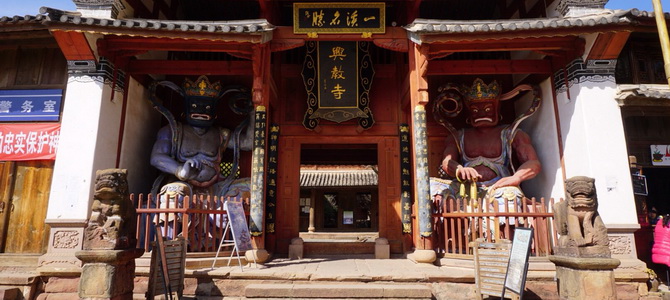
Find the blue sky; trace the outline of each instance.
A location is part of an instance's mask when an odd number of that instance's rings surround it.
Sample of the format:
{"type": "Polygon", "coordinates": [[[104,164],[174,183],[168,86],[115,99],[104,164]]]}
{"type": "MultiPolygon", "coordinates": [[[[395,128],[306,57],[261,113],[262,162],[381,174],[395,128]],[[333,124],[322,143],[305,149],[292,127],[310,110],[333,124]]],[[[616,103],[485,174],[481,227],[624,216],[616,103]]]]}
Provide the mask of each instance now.
{"type": "MultiPolygon", "coordinates": [[[[45,6],[67,10],[74,10],[75,6],[71,0],[0,0],[0,16],[12,16],[17,15],[21,16],[26,15],[37,15],[40,7],[45,6]]],[[[612,9],[624,9],[637,8],[641,10],[652,11],[652,0],[610,0],[606,7],[612,9]]],[[[670,0],[662,0],[663,10],[667,12],[670,11],[670,0]]]]}

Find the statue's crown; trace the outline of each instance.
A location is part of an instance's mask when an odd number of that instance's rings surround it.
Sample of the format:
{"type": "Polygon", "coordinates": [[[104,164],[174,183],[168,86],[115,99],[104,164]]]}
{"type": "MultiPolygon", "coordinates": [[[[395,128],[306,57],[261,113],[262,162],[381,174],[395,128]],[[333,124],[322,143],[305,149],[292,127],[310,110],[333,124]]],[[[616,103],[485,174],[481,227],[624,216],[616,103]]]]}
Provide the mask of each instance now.
{"type": "Polygon", "coordinates": [[[186,96],[200,96],[207,97],[218,98],[221,92],[222,88],[220,82],[211,83],[205,75],[202,75],[194,82],[187,78],[185,80],[183,84],[183,89],[186,96]]]}
{"type": "Polygon", "coordinates": [[[472,87],[471,87],[466,95],[466,101],[470,102],[486,101],[499,100],[500,90],[499,84],[495,81],[488,85],[484,83],[483,79],[477,78],[473,83],[472,87]]]}

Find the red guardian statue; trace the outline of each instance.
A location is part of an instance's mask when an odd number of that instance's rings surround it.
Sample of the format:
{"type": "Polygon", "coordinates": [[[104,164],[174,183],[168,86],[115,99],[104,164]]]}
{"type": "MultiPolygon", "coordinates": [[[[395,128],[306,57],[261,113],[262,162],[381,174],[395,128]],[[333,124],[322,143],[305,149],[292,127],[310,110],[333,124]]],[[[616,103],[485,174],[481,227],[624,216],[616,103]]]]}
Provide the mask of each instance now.
{"type": "Polygon", "coordinates": [[[542,169],[529,135],[518,128],[520,122],[532,115],[540,105],[539,90],[528,85],[522,85],[501,96],[499,84],[495,81],[487,85],[480,79],[476,79],[471,87],[448,84],[439,89],[440,93],[433,105],[433,113],[439,123],[446,127],[451,134],[447,139],[440,171],[442,178],[430,178],[431,195],[435,196],[443,211],[446,206],[440,200],[460,198],[466,199],[481,198],[488,200],[487,203],[498,203],[499,211],[504,211],[506,202],[512,209],[515,201],[519,204],[524,195],[520,188],[521,182],[535,177],[542,169]],[[535,96],[529,109],[510,124],[501,124],[500,102],[511,99],[522,91],[534,90],[535,96]],[[466,123],[472,126],[456,130],[447,119],[458,115],[464,106],[467,113],[466,123]],[[518,163],[518,167],[514,169],[513,160],[518,163]]]}

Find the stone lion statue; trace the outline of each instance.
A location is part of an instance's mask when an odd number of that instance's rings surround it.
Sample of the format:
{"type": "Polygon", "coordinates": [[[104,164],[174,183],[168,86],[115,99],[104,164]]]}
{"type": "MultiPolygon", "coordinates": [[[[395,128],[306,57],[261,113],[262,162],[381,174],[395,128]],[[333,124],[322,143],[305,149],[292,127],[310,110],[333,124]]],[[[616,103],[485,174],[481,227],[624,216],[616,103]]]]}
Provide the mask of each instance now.
{"type": "Polygon", "coordinates": [[[99,249],[118,250],[135,248],[136,242],[135,232],[136,230],[136,211],[129,196],[127,178],[127,170],[123,169],[106,169],[96,171],[96,178],[94,196],[94,200],[92,206],[92,212],[85,230],[84,250],[95,250],[99,249]]]}
{"type": "Polygon", "coordinates": [[[576,176],[567,179],[565,183],[566,189],[566,200],[559,202],[554,205],[554,212],[556,223],[560,236],[558,246],[564,248],[579,247],[602,246],[606,248],[598,251],[606,251],[609,255],[607,229],[597,211],[598,203],[595,185],[595,179],[584,176],[576,176]]]}

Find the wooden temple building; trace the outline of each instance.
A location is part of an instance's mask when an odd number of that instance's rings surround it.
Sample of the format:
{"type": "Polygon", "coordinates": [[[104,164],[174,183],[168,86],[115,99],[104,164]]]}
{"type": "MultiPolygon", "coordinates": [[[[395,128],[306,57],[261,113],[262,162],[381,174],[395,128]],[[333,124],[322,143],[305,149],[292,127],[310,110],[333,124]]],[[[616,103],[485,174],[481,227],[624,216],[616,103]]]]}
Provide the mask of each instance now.
{"type": "MultiPolygon", "coordinates": [[[[339,235],[388,240],[389,256],[430,263],[450,255],[439,250],[438,228],[420,228],[434,218],[428,187],[429,177],[437,177],[448,132],[434,117],[432,106],[444,83],[471,84],[477,78],[498,82],[504,93],[524,83],[541,88],[538,110],[519,126],[531,137],[543,169],[538,176],[521,184],[527,197],[534,197],[545,213],[551,213],[550,200],[564,198],[564,180],[578,174],[595,178],[602,219],[607,226],[612,256],[622,260],[622,268],[643,273],[649,249],[646,216],[649,205],[670,214],[670,208],[658,190],[667,189],[667,168],[652,163],[650,145],[670,157],[668,89],[657,85],[665,80],[653,13],[604,9],[607,0],[505,0],[397,0],[373,2],[309,2],[278,0],[238,1],[218,0],[75,0],[76,13],[46,6],[34,15],[0,17],[0,262],[10,257],[38,256],[38,272],[45,277],[76,273],[82,264],[72,253],[82,248],[83,232],[90,213],[96,169],[127,168],[130,191],[133,195],[148,194],[159,172],[149,161],[158,130],[168,122],[152,105],[150,86],[157,81],[169,81],[179,86],[202,75],[225,86],[248,87],[256,116],[254,148],[240,155],[240,177],[252,178],[248,199],[254,254],[262,260],[290,255],[291,244],[297,237],[323,239],[339,235]],[[350,79],[337,88],[326,87],[333,68],[325,58],[340,54],[335,48],[352,54],[336,68],[350,79]],[[40,119],[24,105],[29,96],[53,106],[48,99],[57,98],[51,119],[40,119]],[[631,165],[629,156],[635,156],[637,164],[631,165]]],[[[336,246],[304,246],[305,256],[311,252],[343,255],[375,253],[373,248],[359,247],[346,240],[336,246]]],[[[532,97],[524,96],[501,104],[501,123],[510,123],[532,104],[532,97]]],[[[232,129],[243,120],[222,102],[217,111],[216,125],[232,129]]],[[[180,96],[161,90],[163,103],[177,118],[184,113],[180,96]]],[[[553,230],[542,231],[550,250],[553,230]]],[[[225,151],[221,162],[233,161],[233,152],[225,151]]],[[[456,128],[467,126],[462,118],[454,121],[456,128]]]]}

